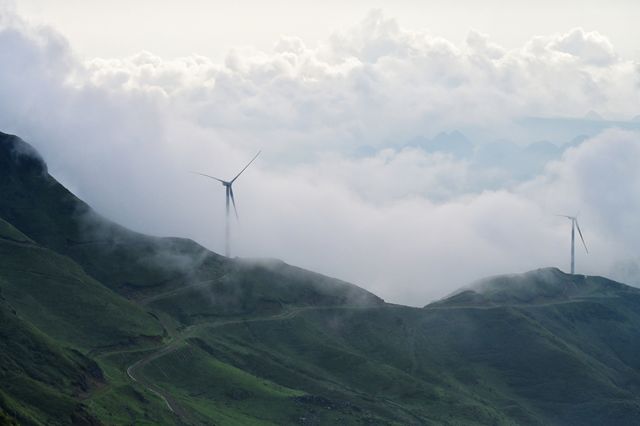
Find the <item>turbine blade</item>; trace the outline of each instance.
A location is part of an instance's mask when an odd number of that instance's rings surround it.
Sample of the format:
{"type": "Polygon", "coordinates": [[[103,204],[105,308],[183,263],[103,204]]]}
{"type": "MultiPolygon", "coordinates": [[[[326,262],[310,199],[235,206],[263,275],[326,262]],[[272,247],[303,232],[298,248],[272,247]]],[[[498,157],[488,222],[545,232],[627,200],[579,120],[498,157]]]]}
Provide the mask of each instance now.
{"type": "Polygon", "coordinates": [[[256,158],[260,155],[261,151],[258,151],[258,152],[246,166],[230,181],[231,184],[247,169],[256,158]]]}
{"type": "Polygon", "coordinates": [[[197,172],[191,172],[189,173],[195,174],[206,177],[216,180],[222,183],[227,183],[227,182],[223,180],[212,176],[197,172]]]}
{"type": "Polygon", "coordinates": [[[574,217],[566,215],[559,214],[555,214],[555,216],[562,217],[570,219],[574,219],[574,217]]]}
{"type": "Polygon", "coordinates": [[[586,252],[589,253],[582,233],[578,223],[577,219],[575,219],[575,223],[581,239],[586,252]]]}
{"type": "Polygon", "coordinates": [[[233,206],[237,221],[238,220],[239,220],[236,204],[233,191],[232,186],[229,186],[229,192],[230,196],[233,206]]]}

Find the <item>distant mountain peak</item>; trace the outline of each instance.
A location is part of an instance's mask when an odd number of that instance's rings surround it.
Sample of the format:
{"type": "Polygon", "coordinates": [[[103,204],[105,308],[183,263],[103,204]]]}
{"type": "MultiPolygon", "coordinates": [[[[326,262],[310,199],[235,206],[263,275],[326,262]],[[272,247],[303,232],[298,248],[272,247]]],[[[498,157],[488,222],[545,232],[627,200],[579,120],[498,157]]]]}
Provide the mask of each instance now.
{"type": "Polygon", "coordinates": [[[407,145],[417,147],[427,152],[439,152],[451,154],[455,156],[464,158],[469,157],[473,154],[474,148],[473,144],[463,133],[458,130],[454,130],[450,132],[441,132],[431,139],[420,137],[414,139],[407,145]]]}
{"type": "Polygon", "coordinates": [[[593,110],[591,110],[586,114],[585,114],[584,118],[588,120],[597,121],[603,121],[604,119],[600,114],[593,110]]]}
{"type": "Polygon", "coordinates": [[[448,132],[444,131],[437,134],[433,139],[435,141],[448,141],[465,142],[469,142],[468,138],[459,130],[455,130],[448,132]]]}

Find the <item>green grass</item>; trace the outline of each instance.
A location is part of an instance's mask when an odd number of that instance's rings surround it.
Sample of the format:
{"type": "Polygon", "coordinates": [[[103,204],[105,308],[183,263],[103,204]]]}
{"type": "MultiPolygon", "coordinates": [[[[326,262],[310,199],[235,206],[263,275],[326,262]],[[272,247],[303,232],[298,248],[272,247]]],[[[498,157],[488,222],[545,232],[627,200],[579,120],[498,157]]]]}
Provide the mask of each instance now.
{"type": "Polygon", "coordinates": [[[68,424],[73,418],[90,417],[78,400],[78,396],[89,391],[104,379],[94,362],[80,354],[62,347],[55,341],[21,319],[13,308],[0,293],[0,409],[23,424],[68,424]]]}
{"type": "MultiPolygon", "coordinates": [[[[630,421],[640,403],[634,392],[636,380],[626,375],[631,369],[612,370],[616,356],[609,352],[606,358],[596,359],[589,350],[596,346],[607,348],[603,335],[584,349],[573,343],[572,328],[550,331],[546,324],[534,317],[548,318],[554,315],[541,313],[540,309],[565,310],[594,309],[586,301],[546,307],[474,309],[426,309],[395,308],[314,310],[302,311],[299,317],[276,322],[252,322],[205,329],[191,342],[218,359],[276,383],[312,394],[349,403],[370,415],[401,422],[446,422],[452,419],[467,424],[557,423],[562,424],[578,417],[581,405],[589,413],[595,399],[606,412],[616,406],[627,407],[626,421],[630,421]]],[[[581,421],[589,423],[589,416],[580,416],[581,421]]],[[[607,330],[619,333],[610,323],[607,330]]],[[[637,317],[627,320],[639,323],[637,317]]],[[[174,369],[182,364],[174,361],[174,369]]]]}
{"type": "Polygon", "coordinates": [[[0,239],[5,239],[16,242],[27,243],[33,243],[33,241],[7,222],[0,218],[0,239]]]}
{"type": "Polygon", "coordinates": [[[286,424],[299,423],[302,418],[314,419],[325,424],[335,423],[340,418],[342,424],[355,423],[359,417],[346,407],[337,407],[328,408],[321,403],[310,406],[309,401],[313,401],[305,392],[283,386],[262,377],[256,376],[234,366],[216,359],[197,345],[187,345],[147,365],[144,370],[144,375],[172,393],[179,396],[181,403],[192,409],[193,413],[205,422],[228,424],[286,424]]]}
{"type": "MultiPolygon", "coordinates": [[[[302,314],[304,318],[294,318],[278,323],[254,322],[211,329],[201,335],[202,345],[213,355],[254,374],[332,401],[338,406],[354,407],[361,417],[377,418],[400,424],[438,422],[444,420],[436,411],[441,403],[456,411],[458,420],[466,418],[467,423],[482,419],[492,421],[501,417],[489,407],[483,407],[465,394],[465,390],[455,389],[449,378],[438,375],[437,367],[428,366],[420,378],[411,363],[411,352],[395,345],[396,336],[385,339],[384,325],[394,322],[386,318],[381,323],[376,323],[377,310],[341,309],[331,310],[311,310],[302,314]],[[381,325],[382,331],[371,327],[367,333],[356,320],[365,317],[368,323],[381,325]],[[346,336],[347,326],[338,324],[351,324],[355,326],[346,336]]],[[[394,308],[380,308],[384,312],[397,313],[394,308]]]]}
{"type": "Polygon", "coordinates": [[[138,306],[123,299],[85,274],[82,268],[68,258],[32,244],[20,244],[0,239],[0,288],[6,298],[23,318],[51,336],[84,349],[120,344],[127,344],[137,339],[160,339],[164,332],[158,321],[138,306]]]}

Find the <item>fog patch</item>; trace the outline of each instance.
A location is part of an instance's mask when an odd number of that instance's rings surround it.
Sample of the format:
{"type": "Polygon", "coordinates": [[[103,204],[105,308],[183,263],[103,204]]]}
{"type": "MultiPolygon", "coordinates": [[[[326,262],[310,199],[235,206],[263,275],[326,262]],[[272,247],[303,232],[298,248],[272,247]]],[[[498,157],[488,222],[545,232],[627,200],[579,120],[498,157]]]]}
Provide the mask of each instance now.
{"type": "Polygon", "coordinates": [[[609,275],[612,279],[631,286],[640,287],[640,258],[629,258],[631,259],[617,261],[612,266],[609,275]]]}

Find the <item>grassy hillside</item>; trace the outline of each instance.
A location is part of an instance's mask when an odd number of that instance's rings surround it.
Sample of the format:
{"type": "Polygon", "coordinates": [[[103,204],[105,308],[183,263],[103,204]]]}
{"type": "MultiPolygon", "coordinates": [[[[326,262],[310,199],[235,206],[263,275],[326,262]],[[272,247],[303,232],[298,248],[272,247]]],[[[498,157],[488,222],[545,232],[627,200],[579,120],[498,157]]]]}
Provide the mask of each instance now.
{"type": "MultiPolygon", "coordinates": [[[[323,413],[344,410],[343,418],[349,418],[348,413],[358,413],[357,419],[402,424],[514,424],[602,424],[614,418],[618,424],[633,424],[640,411],[637,362],[631,359],[640,348],[637,328],[640,324],[637,306],[613,309],[616,301],[602,300],[515,308],[509,307],[475,308],[366,308],[306,309],[282,321],[247,321],[216,327],[202,327],[196,330],[179,352],[154,360],[143,372],[178,393],[196,395],[212,404],[219,400],[208,391],[226,389],[227,381],[201,382],[191,369],[193,356],[206,352],[220,361],[287,388],[306,392],[310,401],[326,401],[314,414],[321,420],[323,413]]],[[[253,405],[266,404],[259,393],[240,387],[240,394],[253,405]]]]}
{"type": "Polygon", "coordinates": [[[198,323],[181,331],[181,339],[165,355],[150,358],[139,373],[175,396],[194,419],[215,419],[230,424],[240,424],[248,413],[266,423],[280,424],[295,418],[318,423],[435,424],[605,424],[613,420],[618,424],[633,424],[640,413],[638,362],[635,356],[640,348],[640,291],[599,277],[574,277],[550,269],[484,281],[489,288],[502,287],[512,278],[517,304],[481,306],[458,306],[446,300],[423,309],[390,306],[366,307],[334,307],[308,306],[290,310],[285,314],[198,323]],[[589,297],[549,300],[543,288],[540,295],[528,294],[545,302],[524,304],[520,298],[521,280],[544,280],[551,272],[559,289],[581,279],[586,282],[583,293],[589,297]],[[260,385],[304,393],[300,396],[265,394],[260,385]],[[236,370],[251,375],[239,382],[235,377],[236,370]]]}
{"type": "Polygon", "coordinates": [[[140,303],[158,311],[166,313],[184,325],[230,316],[245,315],[266,315],[282,312],[291,307],[308,306],[372,306],[384,304],[381,299],[353,285],[294,267],[279,261],[252,261],[236,260],[220,278],[198,281],[185,285],[180,288],[141,299],[140,303]]]}
{"type": "Polygon", "coordinates": [[[422,309],[390,305],[359,287],[275,261],[254,261],[223,258],[186,239],[151,237],[132,232],[99,216],[48,175],[46,165],[29,145],[10,135],[0,134],[0,407],[0,424],[134,424],[138,425],[361,424],[399,425],[636,424],[640,411],[640,290],[602,278],[565,274],[554,268],[484,279],[422,309]]]}
{"type": "Polygon", "coordinates": [[[0,239],[20,243],[29,243],[34,244],[34,242],[29,238],[13,226],[7,222],[0,218],[0,239]]]}
{"type": "MultiPolygon", "coordinates": [[[[37,245],[13,226],[0,219],[0,411],[23,424],[98,424],[101,416],[97,414],[108,401],[96,405],[89,398],[112,395],[121,373],[111,374],[111,367],[91,354],[110,348],[136,348],[153,347],[162,343],[165,332],[159,321],[141,307],[121,297],[85,274],[82,268],[70,259],[37,245]]],[[[144,390],[135,391],[140,397],[132,398],[129,380],[125,380],[116,398],[118,410],[135,410],[144,413],[138,406],[146,398],[144,390]]],[[[146,403],[150,409],[155,406],[162,412],[161,402],[151,400],[146,403]]]]}
{"type": "MultiPolygon", "coordinates": [[[[28,241],[22,242],[9,239],[10,234],[16,236],[15,227],[13,232],[7,233],[0,229],[0,282],[3,295],[14,308],[20,312],[20,316],[47,333],[50,336],[63,342],[87,349],[117,344],[126,344],[138,339],[161,339],[164,330],[156,319],[140,307],[120,297],[87,275],[82,268],[70,259],[28,241]]],[[[10,226],[0,219],[0,228],[6,228],[10,226]]]]}
{"type": "Polygon", "coordinates": [[[73,422],[88,424],[95,422],[95,418],[87,412],[86,407],[80,403],[81,396],[102,385],[104,381],[101,371],[95,363],[76,351],[67,350],[22,319],[0,291],[0,413],[5,412],[5,422],[12,418],[22,424],[69,424],[73,422]]]}

